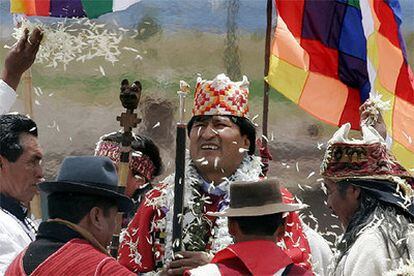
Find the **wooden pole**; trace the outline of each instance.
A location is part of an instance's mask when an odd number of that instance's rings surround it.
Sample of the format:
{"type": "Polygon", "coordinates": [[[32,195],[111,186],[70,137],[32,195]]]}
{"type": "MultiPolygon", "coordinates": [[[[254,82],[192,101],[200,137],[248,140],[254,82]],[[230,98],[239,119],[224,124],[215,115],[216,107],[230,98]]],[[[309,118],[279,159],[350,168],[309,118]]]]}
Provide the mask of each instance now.
{"type": "Polygon", "coordinates": [[[32,91],[33,87],[32,82],[32,75],[30,67],[23,75],[24,88],[23,91],[24,108],[24,112],[33,119],[34,117],[33,110],[33,106],[32,101],[33,103],[32,95],[32,91]]]}
{"type": "MultiPolygon", "coordinates": [[[[137,127],[137,124],[141,122],[141,119],[137,117],[137,113],[133,113],[135,109],[137,109],[140,99],[142,90],[142,86],[140,82],[136,81],[130,85],[129,84],[128,80],[124,79],[121,83],[121,88],[120,99],[123,107],[126,108],[126,112],[122,112],[121,115],[116,117],[124,131],[122,135],[122,140],[120,146],[120,161],[118,164],[118,186],[124,190],[127,185],[129,170],[129,165],[131,149],[131,144],[133,140],[132,131],[133,128],[137,127]]],[[[112,236],[112,240],[109,249],[112,257],[117,259],[120,241],[120,234],[123,227],[126,227],[124,217],[126,214],[122,212],[118,212],[116,220],[115,230],[112,236]]]]}
{"type": "MultiPolygon", "coordinates": [[[[23,89],[24,112],[32,119],[34,119],[33,104],[33,96],[32,92],[33,88],[32,81],[32,73],[30,67],[23,75],[23,84],[24,82],[23,89]]],[[[36,194],[30,203],[30,212],[34,215],[36,219],[41,219],[42,217],[41,203],[40,194],[36,194]]]]}

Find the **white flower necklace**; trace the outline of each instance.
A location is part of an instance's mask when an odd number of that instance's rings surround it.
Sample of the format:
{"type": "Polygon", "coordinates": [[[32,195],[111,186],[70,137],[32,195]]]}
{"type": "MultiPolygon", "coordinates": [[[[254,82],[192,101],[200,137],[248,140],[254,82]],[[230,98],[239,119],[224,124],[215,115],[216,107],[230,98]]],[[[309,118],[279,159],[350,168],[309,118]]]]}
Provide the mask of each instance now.
{"type": "MultiPolygon", "coordinates": [[[[198,189],[203,182],[192,161],[188,157],[185,175],[183,227],[183,242],[186,247],[194,248],[205,246],[209,244],[211,245],[210,253],[214,253],[226,247],[233,242],[231,237],[228,232],[227,222],[227,218],[219,218],[215,221],[214,225],[210,225],[212,233],[208,233],[210,237],[208,243],[199,244],[200,237],[199,228],[203,228],[203,224],[210,223],[204,216],[203,207],[205,203],[210,203],[210,198],[199,193],[198,189]]],[[[147,204],[163,210],[167,210],[165,216],[155,222],[155,227],[166,233],[165,244],[165,251],[162,263],[166,264],[171,261],[173,256],[172,245],[172,226],[173,214],[174,192],[174,173],[161,182],[166,185],[159,189],[161,196],[150,200],[147,204]]],[[[239,167],[233,175],[218,185],[225,195],[224,200],[228,199],[230,183],[234,181],[252,181],[260,179],[261,167],[260,157],[246,155],[239,167]]],[[[228,207],[225,203],[222,207],[228,207]]],[[[154,254],[161,254],[157,252],[154,254]]]]}

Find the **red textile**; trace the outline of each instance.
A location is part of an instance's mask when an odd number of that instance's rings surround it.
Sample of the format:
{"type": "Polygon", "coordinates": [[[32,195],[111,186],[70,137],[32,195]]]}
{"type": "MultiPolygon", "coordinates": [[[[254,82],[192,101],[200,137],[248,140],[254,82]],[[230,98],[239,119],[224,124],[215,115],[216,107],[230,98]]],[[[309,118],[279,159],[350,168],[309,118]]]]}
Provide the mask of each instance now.
{"type": "Polygon", "coordinates": [[[127,228],[127,233],[122,241],[120,245],[118,259],[119,263],[126,267],[133,272],[148,272],[155,269],[155,258],[153,250],[153,245],[151,226],[152,222],[158,218],[162,218],[164,214],[152,206],[148,206],[146,203],[152,199],[160,196],[160,191],[153,189],[147,195],[144,202],[143,201],[133,218],[130,222],[127,228]],[[141,254],[142,258],[138,260],[135,257],[131,255],[131,250],[134,250],[136,245],[137,254],[141,254]]]}
{"type": "MultiPolygon", "coordinates": [[[[277,273],[283,272],[287,275],[297,276],[304,275],[308,276],[312,275],[312,272],[293,264],[292,260],[289,257],[283,250],[278,247],[275,242],[266,240],[256,240],[237,243],[229,246],[216,254],[211,263],[216,265],[221,275],[226,276],[253,275],[259,275],[263,276],[270,275],[274,275],[277,273]]],[[[184,275],[201,275],[201,271],[196,272],[197,269],[193,270],[185,271],[184,275]]],[[[204,274],[208,275],[212,267],[204,266],[204,274]]]]}
{"type": "Polygon", "coordinates": [[[287,254],[282,251],[275,243],[275,242],[263,240],[256,241],[252,241],[242,242],[231,245],[217,253],[211,262],[218,264],[222,275],[226,275],[229,272],[233,273],[236,266],[240,275],[252,274],[255,275],[272,275],[281,269],[292,263],[292,261],[287,254]],[[226,268],[232,263],[235,264],[230,271],[226,268]]]}
{"type": "MultiPolygon", "coordinates": [[[[116,275],[135,275],[118,263],[112,258],[99,251],[86,241],[81,239],[73,239],[67,243],[38,266],[31,275],[36,276],[46,275],[50,276],[67,275],[89,275],[93,276],[116,275]]],[[[22,259],[26,251],[22,251],[14,260],[5,273],[6,276],[15,276],[26,275],[23,268],[23,264],[22,259]]]]}
{"type": "MultiPolygon", "coordinates": [[[[155,264],[159,257],[154,255],[154,241],[155,239],[153,233],[154,221],[163,217],[164,213],[152,206],[148,206],[145,202],[149,199],[155,198],[160,196],[160,191],[153,190],[147,194],[148,198],[140,207],[128,226],[126,235],[121,243],[119,253],[119,262],[124,266],[134,272],[146,272],[155,270],[155,264]],[[136,251],[139,255],[138,259],[136,254],[132,254],[131,251],[136,251]]],[[[310,248],[307,239],[302,230],[301,222],[297,213],[291,213],[287,216],[285,228],[288,235],[282,238],[287,248],[285,252],[293,261],[296,264],[308,270],[311,269],[310,257],[310,248]]],[[[290,203],[294,202],[293,195],[285,188],[280,189],[285,203],[290,203]]],[[[208,211],[216,212],[218,208],[218,202],[214,200],[210,206],[206,206],[208,211]]],[[[158,247],[157,251],[160,251],[158,247]]]]}
{"type": "MultiPolygon", "coordinates": [[[[297,212],[292,212],[286,217],[285,224],[285,231],[286,235],[282,238],[287,248],[283,251],[292,259],[294,263],[308,270],[310,270],[312,266],[310,260],[310,256],[311,250],[307,238],[303,232],[301,221],[297,212]]],[[[281,191],[283,198],[283,203],[295,203],[293,196],[285,187],[281,187],[281,191]]]]}

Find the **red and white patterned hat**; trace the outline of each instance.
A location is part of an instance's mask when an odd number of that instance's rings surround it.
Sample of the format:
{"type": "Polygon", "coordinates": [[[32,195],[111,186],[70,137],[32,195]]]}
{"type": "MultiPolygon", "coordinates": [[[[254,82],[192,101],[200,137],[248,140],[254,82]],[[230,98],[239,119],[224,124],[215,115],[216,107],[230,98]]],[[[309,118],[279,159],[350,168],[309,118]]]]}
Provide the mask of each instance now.
{"type": "Polygon", "coordinates": [[[414,177],[402,166],[399,163],[386,147],[386,145],[383,139],[376,130],[369,126],[362,126],[361,129],[363,136],[363,140],[348,139],[348,135],[350,128],[350,124],[348,123],[342,126],[333,136],[328,143],[327,149],[321,167],[321,175],[335,181],[340,181],[346,179],[368,179],[387,180],[401,186],[404,191],[408,192],[414,184],[414,177]]]}
{"type": "Polygon", "coordinates": [[[246,76],[243,76],[243,80],[240,82],[233,82],[224,74],[220,74],[210,81],[198,78],[194,97],[194,105],[192,113],[193,116],[208,115],[230,115],[240,117],[248,117],[249,105],[248,107],[249,82],[246,76]]]}

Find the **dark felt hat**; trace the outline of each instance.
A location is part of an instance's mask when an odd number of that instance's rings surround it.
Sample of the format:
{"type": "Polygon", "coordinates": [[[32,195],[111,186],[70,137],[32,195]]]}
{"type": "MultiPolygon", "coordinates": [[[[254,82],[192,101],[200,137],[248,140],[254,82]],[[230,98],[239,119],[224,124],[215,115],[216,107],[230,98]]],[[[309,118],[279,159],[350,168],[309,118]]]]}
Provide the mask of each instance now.
{"type": "Polygon", "coordinates": [[[211,216],[224,216],[228,217],[251,216],[257,216],[268,215],[278,213],[290,212],[299,210],[308,206],[301,204],[289,204],[283,203],[283,199],[280,190],[280,186],[278,180],[275,178],[268,178],[270,179],[255,181],[241,181],[230,183],[230,204],[229,208],[221,212],[208,212],[207,214],[211,216]]]}
{"type": "Polygon", "coordinates": [[[133,202],[126,196],[119,191],[118,185],[118,178],[116,169],[113,163],[108,157],[86,156],[71,156],[64,159],[57,177],[55,181],[47,181],[39,184],[39,189],[48,194],[59,192],[71,192],[85,194],[96,195],[117,200],[118,210],[122,212],[127,212],[131,210],[133,206],[133,202]]]}

